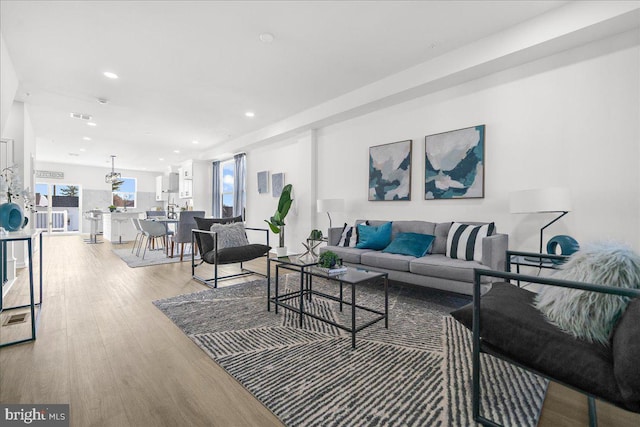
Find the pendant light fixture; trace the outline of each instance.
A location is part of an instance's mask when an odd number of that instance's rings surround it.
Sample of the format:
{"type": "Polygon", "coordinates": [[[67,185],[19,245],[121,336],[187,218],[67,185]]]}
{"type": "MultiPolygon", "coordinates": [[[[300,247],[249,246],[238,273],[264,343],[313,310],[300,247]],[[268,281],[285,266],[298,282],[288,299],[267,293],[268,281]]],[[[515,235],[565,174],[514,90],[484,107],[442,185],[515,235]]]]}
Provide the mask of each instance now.
{"type": "Polygon", "coordinates": [[[114,163],[116,155],[111,155],[112,165],[112,171],[109,173],[105,175],[105,183],[109,183],[113,184],[115,182],[120,180],[121,178],[121,173],[116,173],[114,163]]]}

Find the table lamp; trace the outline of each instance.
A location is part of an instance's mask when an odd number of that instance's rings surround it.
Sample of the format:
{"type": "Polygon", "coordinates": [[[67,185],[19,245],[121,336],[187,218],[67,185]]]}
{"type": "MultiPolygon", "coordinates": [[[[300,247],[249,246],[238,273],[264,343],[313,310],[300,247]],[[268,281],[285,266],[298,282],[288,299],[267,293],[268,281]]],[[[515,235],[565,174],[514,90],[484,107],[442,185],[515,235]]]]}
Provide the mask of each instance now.
{"type": "Polygon", "coordinates": [[[566,188],[555,187],[551,188],[518,191],[510,193],[509,197],[511,213],[560,213],[560,215],[542,227],[540,231],[539,253],[542,253],[543,245],[543,234],[544,230],[564,216],[572,210],[570,190],[566,188]]]}
{"type": "Polygon", "coordinates": [[[329,218],[330,224],[329,228],[332,228],[332,222],[330,214],[331,211],[336,212],[340,212],[344,211],[344,199],[317,199],[317,212],[326,212],[329,218]]]}

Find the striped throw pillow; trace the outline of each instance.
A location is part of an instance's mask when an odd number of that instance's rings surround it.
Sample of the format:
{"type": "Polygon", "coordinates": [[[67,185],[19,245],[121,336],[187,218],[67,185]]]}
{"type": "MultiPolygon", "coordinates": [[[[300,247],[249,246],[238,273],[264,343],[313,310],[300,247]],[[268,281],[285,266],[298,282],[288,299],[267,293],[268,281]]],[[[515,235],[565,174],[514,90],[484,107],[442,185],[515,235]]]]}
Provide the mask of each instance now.
{"type": "MultiPolygon", "coordinates": [[[[355,226],[348,226],[345,222],[343,229],[339,242],[337,246],[346,247],[350,247],[355,248],[358,241],[357,225],[355,226]]],[[[368,221],[359,223],[362,224],[368,224],[368,221]]]]}
{"type": "Polygon", "coordinates": [[[491,223],[479,226],[454,222],[451,227],[447,239],[446,256],[452,258],[470,261],[474,260],[480,262],[482,261],[482,240],[483,238],[494,234],[495,228],[495,223],[491,223]]]}

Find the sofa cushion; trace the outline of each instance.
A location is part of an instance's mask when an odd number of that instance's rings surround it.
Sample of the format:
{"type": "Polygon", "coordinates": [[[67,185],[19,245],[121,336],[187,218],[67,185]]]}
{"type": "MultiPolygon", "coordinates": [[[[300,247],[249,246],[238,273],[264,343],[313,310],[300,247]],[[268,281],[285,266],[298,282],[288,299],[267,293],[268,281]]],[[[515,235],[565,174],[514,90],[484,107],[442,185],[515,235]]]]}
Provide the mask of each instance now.
{"type": "MultiPolygon", "coordinates": [[[[217,251],[217,264],[225,264],[243,262],[252,260],[258,257],[266,255],[271,248],[270,246],[259,244],[250,244],[246,246],[234,247],[228,247],[217,251]]],[[[214,262],[216,251],[210,251],[203,254],[202,257],[204,261],[210,264],[214,264],[214,262]]]]}
{"type": "MultiPolygon", "coordinates": [[[[574,338],[547,322],[541,312],[533,306],[534,293],[507,283],[497,283],[481,298],[480,337],[494,349],[526,366],[565,383],[570,384],[616,403],[623,404],[623,398],[615,381],[610,351],[603,345],[590,343],[574,338]]],[[[473,308],[471,303],[450,314],[468,328],[472,330],[472,320],[473,308]]]]}
{"type": "Polygon", "coordinates": [[[409,265],[410,261],[417,259],[412,256],[403,255],[388,253],[377,251],[370,251],[372,252],[365,253],[361,255],[361,263],[362,265],[397,271],[402,271],[409,272],[409,265]]]}
{"type": "MultiPolygon", "coordinates": [[[[343,227],[340,239],[337,245],[345,247],[355,247],[358,241],[357,225],[361,223],[357,222],[355,226],[350,226],[345,223],[343,227]]],[[[362,224],[368,225],[365,220],[362,224]]]]}
{"type": "Polygon", "coordinates": [[[434,230],[435,240],[431,248],[430,253],[437,254],[445,254],[448,234],[453,222],[437,223],[434,230]]]}
{"type": "Polygon", "coordinates": [[[435,236],[428,234],[405,232],[402,233],[398,233],[392,241],[382,252],[413,256],[414,257],[422,257],[427,254],[435,238],[435,236]]]}
{"type": "Polygon", "coordinates": [[[361,224],[357,225],[358,231],[358,243],[356,244],[356,248],[363,249],[383,250],[391,241],[392,222],[388,222],[379,226],[369,226],[361,224]]]}
{"type": "Polygon", "coordinates": [[[392,239],[396,239],[399,233],[414,233],[430,235],[434,235],[435,231],[436,224],[432,222],[422,221],[414,221],[403,220],[399,221],[393,221],[392,232],[392,239]]]}
{"type": "Polygon", "coordinates": [[[370,249],[362,249],[346,247],[334,246],[327,246],[320,248],[320,254],[327,251],[331,251],[337,254],[341,258],[343,262],[354,264],[361,264],[361,255],[373,251],[370,249]]]}
{"type": "Polygon", "coordinates": [[[640,327],[640,297],[630,302],[615,328],[611,342],[613,355],[614,374],[622,395],[626,402],[627,409],[640,413],[640,370],[637,363],[640,359],[640,327]]]}
{"type": "Polygon", "coordinates": [[[469,224],[457,223],[453,223],[449,232],[447,240],[447,246],[446,255],[451,258],[458,259],[463,259],[469,261],[474,260],[480,262],[482,261],[482,242],[483,238],[492,235],[495,227],[494,223],[491,223],[479,226],[474,226],[469,224]]]}
{"type": "Polygon", "coordinates": [[[456,259],[452,259],[440,254],[432,254],[421,258],[417,258],[411,261],[409,268],[411,273],[460,281],[468,282],[472,283],[474,279],[474,268],[481,268],[485,269],[489,268],[475,261],[468,261],[456,259]]]}

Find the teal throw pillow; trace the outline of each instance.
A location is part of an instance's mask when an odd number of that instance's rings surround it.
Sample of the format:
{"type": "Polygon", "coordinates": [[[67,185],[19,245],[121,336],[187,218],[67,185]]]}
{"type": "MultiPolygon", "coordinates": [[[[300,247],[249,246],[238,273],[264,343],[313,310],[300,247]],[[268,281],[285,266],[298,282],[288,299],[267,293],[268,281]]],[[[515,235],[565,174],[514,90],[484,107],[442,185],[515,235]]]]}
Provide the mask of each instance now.
{"type": "Polygon", "coordinates": [[[395,238],[382,252],[406,255],[417,257],[422,257],[426,255],[434,240],[435,240],[435,236],[426,234],[414,233],[398,233],[395,238]]]}
{"type": "Polygon", "coordinates": [[[369,226],[360,224],[357,226],[358,232],[358,242],[355,248],[364,249],[368,249],[381,250],[388,246],[391,241],[392,223],[388,222],[379,226],[369,226]]]}

